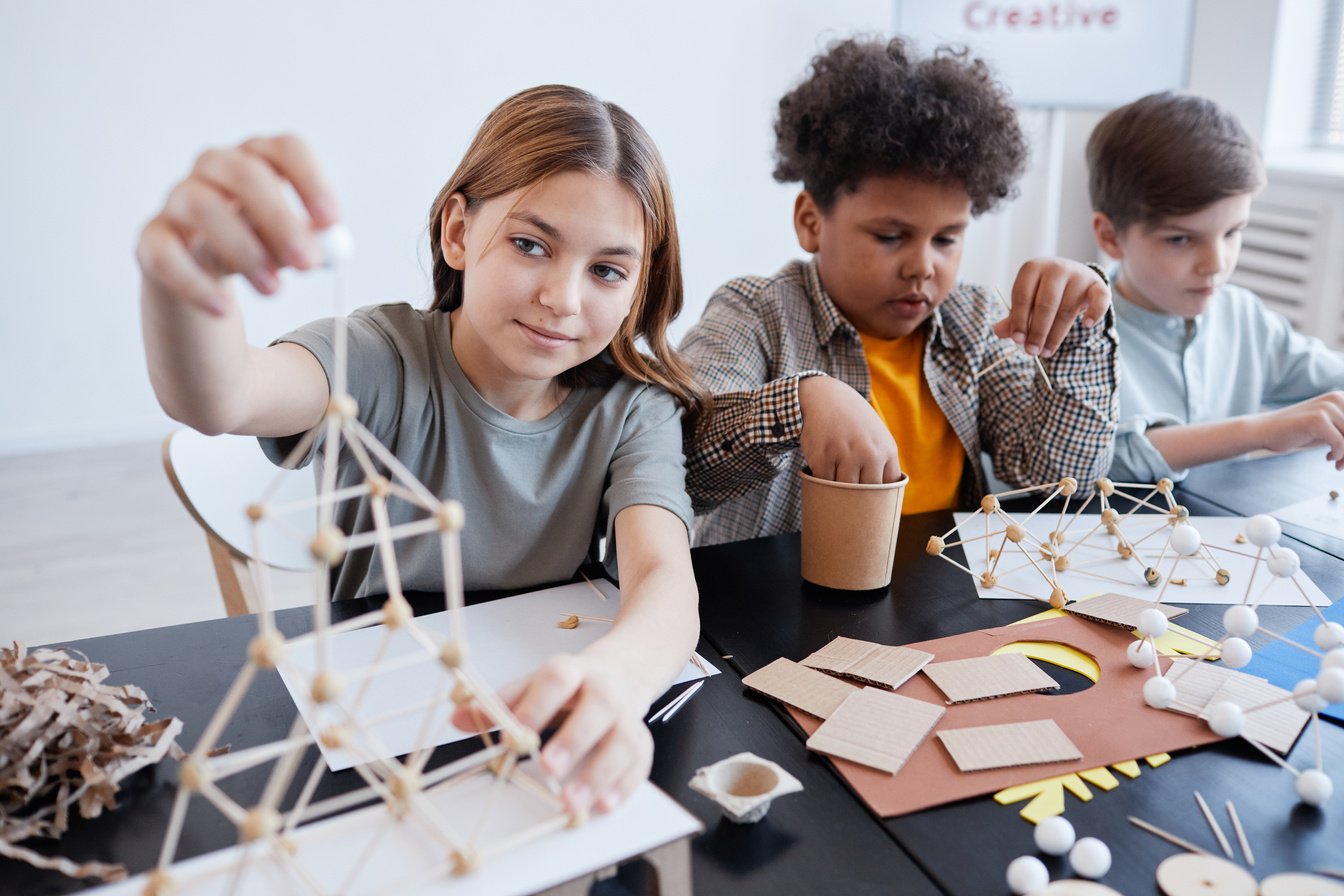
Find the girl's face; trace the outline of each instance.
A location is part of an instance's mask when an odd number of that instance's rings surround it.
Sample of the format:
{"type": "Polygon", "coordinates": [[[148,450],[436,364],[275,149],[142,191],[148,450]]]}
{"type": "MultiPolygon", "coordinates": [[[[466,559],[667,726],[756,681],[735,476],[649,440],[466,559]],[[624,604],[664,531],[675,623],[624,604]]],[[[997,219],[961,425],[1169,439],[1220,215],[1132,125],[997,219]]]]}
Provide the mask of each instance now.
{"type": "Polygon", "coordinates": [[[444,213],[443,252],[448,265],[463,271],[463,303],[453,314],[453,349],[466,375],[488,401],[512,416],[536,419],[554,407],[554,377],[596,356],[608,346],[632,307],[641,268],[645,217],[638,199],[620,182],[580,170],[556,174],[526,188],[485,201],[468,212],[462,195],[452,197],[444,213]]]}

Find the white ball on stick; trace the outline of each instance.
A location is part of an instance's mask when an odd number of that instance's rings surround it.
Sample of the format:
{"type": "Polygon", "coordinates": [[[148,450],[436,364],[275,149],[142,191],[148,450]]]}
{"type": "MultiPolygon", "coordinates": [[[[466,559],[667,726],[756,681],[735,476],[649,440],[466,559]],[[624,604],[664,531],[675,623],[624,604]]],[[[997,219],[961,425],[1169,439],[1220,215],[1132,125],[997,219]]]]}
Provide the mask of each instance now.
{"type": "Polygon", "coordinates": [[[1261,514],[1249,518],[1246,523],[1246,536],[1248,541],[1255,546],[1263,548],[1276,544],[1281,536],[1281,527],[1276,518],[1266,514],[1261,514]]]}
{"type": "Polygon", "coordinates": [[[1224,627],[1228,634],[1241,638],[1249,637],[1256,631],[1259,625],[1258,614],[1253,608],[1247,605],[1235,605],[1228,608],[1225,612],[1223,618],[1224,627]]]}

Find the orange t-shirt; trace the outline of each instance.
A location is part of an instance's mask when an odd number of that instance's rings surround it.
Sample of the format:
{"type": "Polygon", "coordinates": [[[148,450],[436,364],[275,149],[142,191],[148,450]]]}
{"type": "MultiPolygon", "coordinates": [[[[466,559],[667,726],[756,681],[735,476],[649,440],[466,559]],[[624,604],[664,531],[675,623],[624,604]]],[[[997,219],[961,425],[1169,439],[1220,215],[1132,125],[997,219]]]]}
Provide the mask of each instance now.
{"type": "Polygon", "coordinates": [[[872,403],[896,440],[901,468],[909,477],[902,505],[903,514],[955,508],[966,457],[964,447],[934,398],[922,371],[926,329],[920,328],[917,332],[896,340],[884,340],[860,334],[871,379],[872,403]]]}

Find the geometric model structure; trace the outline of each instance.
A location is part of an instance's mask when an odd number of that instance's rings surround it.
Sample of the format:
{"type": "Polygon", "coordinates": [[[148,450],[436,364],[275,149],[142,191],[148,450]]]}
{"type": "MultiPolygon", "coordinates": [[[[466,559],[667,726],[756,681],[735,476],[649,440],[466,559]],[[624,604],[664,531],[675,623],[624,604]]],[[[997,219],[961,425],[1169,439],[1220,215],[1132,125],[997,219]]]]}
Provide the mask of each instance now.
{"type": "Polygon", "coordinates": [[[467,874],[489,860],[560,829],[581,825],[586,819],[563,805],[559,784],[535,763],[540,735],[520,723],[471,664],[464,625],[459,533],[465,520],[461,503],[436,499],[357,419],[356,404],[345,388],[347,338],[341,306],[341,262],[350,250],[344,229],[333,228],[324,235],[324,256],[336,270],[335,357],[331,398],[323,420],[296,445],[285,466],[305,456],[320,431],[324,436],[317,496],[285,507],[267,504],[275,485],[247,509],[258,565],[259,631],[248,648],[247,660],[191,754],[181,764],[179,786],[156,869],[147,876],[146,896],[187,892],[194,883],[215,892],[216,884],[177,879],[172,868],[189,802],[203,797],[236,826],[242,847],[225,893],[250,893],[262,880],[247,883],[251,865],[268,879],[288,875],[290,890],[305,893],[394,892],[448,876],[467,874]],[[370,719],[362,702],[372,682],[391,665],[381,653],[364,669],[334,669],[328,661],[326,641],[336,634],[381,623],[387,627],[386,642],[398,631],[408,632],[441,676],[433,699],[394,711],[418,719],[425,737],[449,724],[453,707],[468,706],[481,723],[483,746],[477,753],[426,773],[432,745],[398,760],[372,734],[373,725],[386,719],[370,719]],[[298,713],[287,739],[214,756],[219,738],[258,675],[286,666],[289,647],[313,641],[317,664],[306,695],[310,709],[334,710],[338,721],[317,733],[324,745],[356,755],[364,788],[315,802],[313,796],[327,767],[320,757],[292,801],[285,803],[302,759],[315,739],[298,713]],[[312,632],[288,641],[278,633],[258,529],[268,523],[284,533],[284,516],[317,511],[318,526],[309,546],[316,561],[312,632]],[[352,845],[351,868],[332,884],[330,869],[305,869],[293,838],[299,824],[379,800],[385,808],[385,821],[369,833],[370,844],[352,845]],[[394,542],[435,532],[440,536],[449,631],[445,638],[418,625],[401,589],[394,542]],[[381,608],[335,625],[330,620],[328,571],[350,551],[372,546],[378,550],[390,595],[381,608]],[[369,871],[360,852],[384,837],[398,838],[397,826],[429,839],[438,853],[419,866],[369,871]],[[218,787],[221,779],[272,762],[270,775],[257,805],[241,806],[218,787]],[[496,805],[521,798],[539,802],[542,816],[525,829],[502,832],[487,822],[496,805]],[[452,824],[433,803],[452,787],[476,790],[481,812],[467,824],[452,824]],[[368,500],[375,529],[347,535],[334,524],[335,510],[342,501],[368,500]],[[336,489],[337,465],[343,448],[364,474],[361,485],[336,489]],[[424,513],[423,518],[395,526],[389,523],[388,503],[403,500],[424,513]],[[492,727],[500,730],[497,741],[487,731],[492,727]],[[406,878],[395,882],[388,871],[406,878]]]}
{"type": "Polygon", "coordinates": [[[1172,480],[1165,478],[1154,484],[1116,483],[1104,478],[1095,481],[1093,492],[1070,517],[1068,508],[1079,486],[1073,477],[1056,483],[985,496],[973,517],[941,536],[931,536],[925,550],[970,574],[985,589],[998,587],[999,564],[1006,554],[1022,557],[1043,579],[1040,593],[1013,592],[1061,609],[1071,600],[1059,584],[1058,573],[1081,564],[1075,553],[1102,525],[1114,539],[1114,553],[1136,564],[1155,593],[1150,607],[1138,613],[1138,640],[1127,646],[1127,658],[1135,668],[1155,670],[1143,687],[1144,701],[1153,708],[1182,710],[1204,717],[1211,731],[1223,737],[1242,737],[1294,776],[1296,793],[1303,802],[1320,807],[1333,793],[1333,782],[1322,766],[1319,710],[1344,701],[1344,627],[1325,619],[1316,603],[1297,580],[1301,562],[1295,551],[1278,544],[1282,529],[1274,518],[1263,514],[1247,520],[1245,539],[1256,549],[1254,554],[1229,548],[1218,549],[1254,559],[1240,603],[1230,606],[1224,615],[1225,635],[1203,653],[1164,676],[1155,641],[1168,630],[1168,615],[1158,609],[1172,584],[1206,577],[1225,588],[1232,578],[1218,563],[1190,520],[1189,510],[1174,501],[1172,480]],[[1317,677],[1302,679],[1290,693],[1232,671],[1248,664],[1253,650],[1245,639],[1255,633],[1286,643],[1321,660],[1317,677]],[[1320,621],[1314,635],[1315,651],[1260,626],[1256,610],[1279,581],[1293,584],[1320,621]],[[1264,742],[1277,733],[1277,748],[1286,754],[1302,727],[1301,713],[1309,714],[1316,736],[1316,766],[1301,771],[1289,765],[1264,742]],[[986,568],[977,572],[947,556],[944,549],[982,540],[988,545],[986,568]],[[1017,520],[1002,509],[1000,498],[1046,489],[1051,491],[1024,520],[1017,520]],[[1060,495],[1065,499],[1054,527],[1045,539],[1036,538],[1025,525],[1060,495]],[[1183,700],[1177,683],[1220,652],[1225,667],[1186,682],[1199,696],[1183,700]],[[1097,526],[1080,538],[1070,537],[1070,528],[1096,499],[1102,510],[1097,526]],[[1143,559],[1142,545],[1164,534],[1161,548],[1150,562],[1143,559]],[[973,526],[975,516],[984,516],[984,535],[961,535],[962,528],[973,526]],[[1152,528],[1152,516],[1135,515],[1142,507],[1162,513],[1160,524],[1152,528]],[[1118,495],[1134,505],[1122,515],[1112,504],[1118,495]],[[1252,598],[1262,566],[1268,573],[1263,588],[1252,598]],[[1159,495],[1165,499],[1165,507],[1151,503],[1159,495]],[[1136,534],[1138,526],[1149,527],[1144,534],[1136,534]],[[1301,712],[1284,711],[1287,703],[1301,712]]]}
{"type": "MultiPolygon", "coordinates": [[[[1300,559],[1294,550],[1278,544],[1282,529],[1274,516],[1260,515],[1247,519],[1246,538],[1256,548],[1255,565],[1241,603],[1230,606],[1223,615],[1224,635],[1202,655],[1184,661],[1164,675],[1153,642],[1167,631],[1167,617],[1154,607],[1140,612],[1137,628],[1142,640],[1134,642],[1127,651],[1132,666],[1154,669],[1143,688],[1144,701],[1154,708],[1181,711],[1202,704],[1199,714],[1214,732],[1226,737],[1239,736],[1293,775],[1298,799],[1316,807],[1330,800],[1335,785],[1323,766],[1319,713],[1331,704],[1344,703],[1344,626],[1327,620],[1307,594],[1308,603],[1320,622],[1313,635],[1315,650],[1261,626],[1257,612],[1260,602],[1251,598],[1255,574],[1263,564],[1272,580],[1291,579],[1299,571],[1300,559]],[[1315,657],[1320,663],[1317,675],[1300,680],[1290,692],[1270,686],[1262,680],[1226,670],[1240,669],[1250,662],[1254,651],[1246,639],[1257,633],[1315,657]],[[1315,738],[1315,765],[1302,770],[1290,765],[1274,751],[1287,753],[1293,738],[1282,738],[1280,743],[1267,742],[1278,732],[1299,732],[1301,714],[1309,715],[1315,738]],[[1210,676],[1198,661],[1219,651],[1225,668],[1220,676],[1210,676]]],[[[1199,535],[1192,525],[1178,526],[1171,541],[1179,554],[1187,557],[1198,547],[1199,535]]]]}
{"type": "Polygon", "coordinates": [[[1117,556],[1133,565],[1142,582],[1159,589],[1159,602],[1169,586],[1203,580],[1226,586],[1232,577],[1203,543],[1187,555],[1175,551],[1171,535],[1190,518],[1188,510],[1174,501],[1172,480],[1164,478],[1155,484],[1115,483],[1105,478],[1096,480],[1092,491],[1070,516],[1070,506],[1080,485],[1071,476],[1056,482],[984,496],[976,513],[943,535],[930,537],[925,552],[938,556],[972,576],[982,589],[1002,588],[1025,598],[1047,602],[1058,610],[1070,601],[1058,574],[1071,570],[1124,585],[1130,583],[1091,570],[1099,561],[1117,556]],[[1039,592],[1029,593],[1002,585],[1000,563],[1025,561],[1023,568],[1034,568],[1042,581],[1039,592]],[[945,549],[981,541],[987,544],[985,569],[975,571],[946,555],[945,549]],[[1025,517],[1019,520],[1004,511],[999,499],[1048,489],[1050,493],[1025,517]],[[1052,530],[1042,539],[1026,526],[1052,501],[1063,495],[1064,501],[1052,530]],[[1072,531],[1095,500],[1101,512],[1092,528],[1080,535],[1072,531]],[[1108,547],[1089,540],[1102,529],[1115,540],[1108,547]],[[1114,504],[1119,497],[1132,504],[1123,514],[1114,504]],[[984,534],[978,534],[977,516],[984,519],[984,534]],[[1165,532],[1161,548],[1154,554],[1153,547],[1165,532]],[[1161,516],[1137,513],[1143,509],[1158,512],[1161,516]],[[1152,503],[1160,494],[1166,506],[1152,503]],[[1183,577],[1174,575],[1184,561],[1183,577]]]}

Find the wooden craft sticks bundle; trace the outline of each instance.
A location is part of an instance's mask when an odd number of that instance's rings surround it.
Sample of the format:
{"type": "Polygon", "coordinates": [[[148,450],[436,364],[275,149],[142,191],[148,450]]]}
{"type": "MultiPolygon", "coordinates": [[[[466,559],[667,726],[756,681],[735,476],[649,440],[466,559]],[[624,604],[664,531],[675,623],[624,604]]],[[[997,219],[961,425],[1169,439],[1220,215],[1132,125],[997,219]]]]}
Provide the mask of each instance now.
{"type": "Polygon", "coordinates": [[[125,876],[125,867],[95,862],[77,863],[65,858],[43,856],[18,844],[31,837],[59,838],[67,828],[72,805],[86,818],[98,817],[104,809],[115,808],[119,781],[141,768],[158,762],[172,749],[182,724],[178,719],[145,720],[152,708],[144,691],[132,685],[108,686],[108,667],[58,650],[41,649],[30,652],[16,642],[11,648],[0,648],[0,854],[78,878],[118,879],[125,876]]]}

